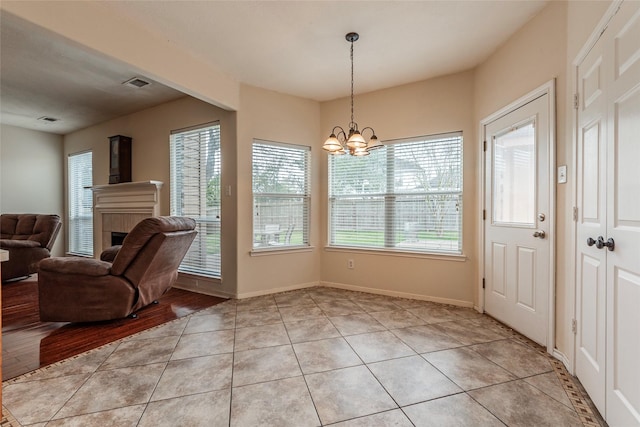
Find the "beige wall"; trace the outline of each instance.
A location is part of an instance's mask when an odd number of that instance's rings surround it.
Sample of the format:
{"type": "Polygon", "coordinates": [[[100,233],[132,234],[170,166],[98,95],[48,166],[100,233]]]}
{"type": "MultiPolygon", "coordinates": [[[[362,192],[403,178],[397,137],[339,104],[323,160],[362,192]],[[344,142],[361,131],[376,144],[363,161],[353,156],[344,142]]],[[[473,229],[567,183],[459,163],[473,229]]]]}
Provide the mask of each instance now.
{"type": "MultiPolygon", "coordinates": [[[[89,150],[93,150],[93,185],[107,184],[109,172],[109,149],[108,136],[119,135],[132,136],[132,181],[156,180],[164,182],[161,192],[161,215],[170,214],[170,189],[169,138],[170,131],[220,120],[223,165],[235,158],[235,114],[226,111],[190,97],[185,97],[175,101],[119,118],[69,134],[64,137],[64,156],[74,153],[89,150]]],[[[234,293],[236,284],[233,236],[235,232],[235,196],[224,196],[223,203],[222,224],[223,241],[232,246],[224,246],[223,271],[225,275],[222,286],[206,280],[186,280],[187,284],[204,292],[234,293]]],[[[231,185],[235,187],[233,168],[223,166],[222,186],[231,185]]],[[[94,232],[94,239],[100,239],[100,233],[94,232]]]]}
{"type": "MultiPolygon", "coordinates": [[[[476,196],[476,139],[473,118],[473,71],[461,73],[356,96],[355,103],[356,120],[360,127],[372,126],[382,141],[417,136],[459,131],[463,132],[464,147],[463,228],[463,252],[467,259],[447,257],[419,257],[404,255],[392,255],[367,251],[352,251],[324,249],[327,243],[327,155],[319,149],[316,155],[321,158],[320,164],[322,173],[322,235],[319,243],[322,248],[322,282],[348,287],[469,305],[474,303],[474,277],[478,258],[475,252],[476,196]],[[347,269],[347,259],[355,260],[355,269],[347,269]]],[[[321,104],[322,135],[315,140],[317,148],[335,125],[347,127],[350,114],[348,97],[321,104]]]]}
{"type": "MultiPolygon", "coordinates": [[[[56,214],[64,219],[64,189],[63,172],[64,168],[62,136],[54,134],[30,130],[1,124],[0,131],[0,213],[31,213],[56,214]]],[[[65,233],[63,228],[59,234],[54,245],[52,252],[53,256],[60,256],[64,254],[65,233]]]]}
{"type": "Polygon", "coordinates": [[[241,297],[273,292],[301,286],[318,284],[320,277],[320,260],[319,253],[322,243],[320,236],[320,222],[324,212],[320,207],[321,191],[319,167],[319,126],[320,108],[317,102],[282,94],[242,84],[240,94],[240,109],[238,113],[237,169],[238,219],[237,249],[238,265],[238,293],[241,297]],[[254,138],[263,140],[310,146],[312,155],[311,201],[310,236],[311,250],[263,254],[256,256],[251,254],[253,243],[252,161],[252,143],[254,138]]]}

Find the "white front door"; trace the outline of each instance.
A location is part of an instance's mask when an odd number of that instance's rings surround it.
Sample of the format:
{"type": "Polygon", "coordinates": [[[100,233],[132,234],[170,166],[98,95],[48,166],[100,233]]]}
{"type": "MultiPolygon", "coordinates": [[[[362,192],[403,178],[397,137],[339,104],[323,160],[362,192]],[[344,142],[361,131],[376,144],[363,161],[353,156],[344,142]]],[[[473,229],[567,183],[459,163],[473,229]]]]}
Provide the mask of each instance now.
{"type": "Polygon", "coordinates": [[[550,285],[550,246],[549,242],[551,213],[549,203],[550,185],[549,144],[549,96],[548,92],[485,125],[486,150],[485,155],[485,208],[486,214],[484,231],[485,311],[492,316],[544,346],[548,344],[548,314],[550,285]]]}
{"type": "Polygon", "coordinates": [[[577,275],[577,303],[578,321],[576,374],[610,426],[640,426],[640,2],[626,0],[611,21],[600,39],[578,67],[579,96],[581,100],[578,112],[578,172],[577,275]]]}

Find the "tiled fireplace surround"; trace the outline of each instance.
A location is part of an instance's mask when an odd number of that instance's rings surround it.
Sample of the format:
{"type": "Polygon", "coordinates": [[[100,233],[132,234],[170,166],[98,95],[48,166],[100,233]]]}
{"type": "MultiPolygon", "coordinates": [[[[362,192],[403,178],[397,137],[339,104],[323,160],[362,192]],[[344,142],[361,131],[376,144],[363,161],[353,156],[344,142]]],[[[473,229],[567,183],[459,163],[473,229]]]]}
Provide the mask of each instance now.
{"type": "Polygon", "coordinates": [[[111,232],[127,233],[139,222],[145,218],[160,215],[160,193],[163,183],[159,181],[143,181],[137,182],[96,186],[92,187],[94,208],[94,253],[99,254],[111,245],[111,232]]]}

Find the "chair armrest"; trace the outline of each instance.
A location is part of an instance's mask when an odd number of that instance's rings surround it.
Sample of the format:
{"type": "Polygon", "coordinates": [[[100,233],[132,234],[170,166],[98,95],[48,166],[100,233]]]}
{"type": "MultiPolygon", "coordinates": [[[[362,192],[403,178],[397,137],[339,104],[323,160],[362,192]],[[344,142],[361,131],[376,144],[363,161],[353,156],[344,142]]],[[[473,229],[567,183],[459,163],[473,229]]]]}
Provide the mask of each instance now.
{"type": "Polygon", "coordinates": [[[39,242],[31,240],[22,240],[6,239],[2,239],[0,242],[0,247],[5,249],[24,248],[38,248],[42,246],[39,242]]]}
{"type": "Polygon", "coordinates": [[[110,262],[112,263],[115,258],[120,250],[122,246],[123,245],[114,245],[109,248],[105,249],[101,254],[100,256],[100,260],[110,262]]]}
{"type": "Polygon", "coordinates": [[[38,267],[40,271],[52,272],[61,274],[80,275],[91,276],[96,277],[109,275],[111,271],[111,263],[90,258],[70,257],[56,257],[44,259],[40,262],[38,267]]]}

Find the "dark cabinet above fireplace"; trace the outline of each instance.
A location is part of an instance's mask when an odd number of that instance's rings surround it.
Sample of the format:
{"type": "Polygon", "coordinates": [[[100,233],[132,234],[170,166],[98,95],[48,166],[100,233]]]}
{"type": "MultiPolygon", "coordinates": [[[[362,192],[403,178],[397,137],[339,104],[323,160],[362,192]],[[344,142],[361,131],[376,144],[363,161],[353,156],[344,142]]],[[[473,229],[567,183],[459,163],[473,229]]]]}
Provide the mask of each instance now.
{"type": "Polygon", "coordinates": [[[123,183],[132,181],[131,165],[132,161],[132,157],[131,146],[132,138],[120,135],[118,135],[109,137],[110,145],[110,161],[109,184],[123,183]]]}

